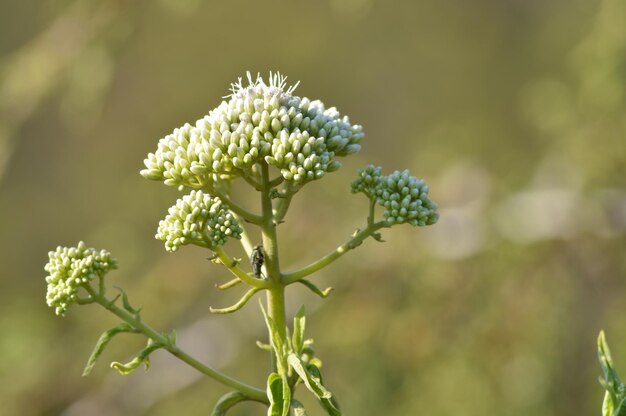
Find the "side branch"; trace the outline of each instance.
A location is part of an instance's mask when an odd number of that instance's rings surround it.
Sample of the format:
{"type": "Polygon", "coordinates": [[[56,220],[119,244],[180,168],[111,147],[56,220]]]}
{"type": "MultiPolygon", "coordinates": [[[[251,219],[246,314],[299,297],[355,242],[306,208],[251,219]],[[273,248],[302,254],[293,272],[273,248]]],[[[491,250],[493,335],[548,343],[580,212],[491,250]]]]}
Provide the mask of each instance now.
{"type": "Polygon", "coordinates": [[[282,282],[286,285],[293,283],[317,271],[338,259],[349,251],[355,248],[363,242],[367,238],[373,235],[378,230],[386,226],[384,222],[381,221],[370,225],[366,228],[356,233],[347,241],[325,256],[305,267],[299,270],[282,275],[282,282]]]}
{"type": "Polygon", "coordinates": [[[237,261],[230,257],[228,255],[223,249],[222,247],[218,247],[214,248],[211,248],[214,252],[219,260],[231,271],[231,273],[249,285],[257,288],[262,289],[269,288],[270,286],[269,282],[265,280],[259,279],[253,277],[248,274],[237,265],[237,261]]]}
{"type": "Polygon", "coordinates": [[[202,373],[212,378],[221,383],[237,390],[249,397],[255,400],[267,403],[267,399],[265,391],[246,384],[232,378],[202,363],[182,350],[173,342],[171,338],[157,331],[150,326],[139,320],[133,315],[127,311],[117,306],[108,299],[98,293],[90,287],[86,285],[87,290],[95,302],[99,304],[132,326],[132,327],[157,343],[161,345],[169,352],[202,373]]]}
{"type": "Polygon", "coordinates": [[[260,224],[262,220],[262,217],[253,213],[249,211],[237,204],[232,201],[229,196],[219,191],[213,186],[207,186],[206,188],[211,195],[218,197],[226,204],[231,211],[247,221],[256,224],[260,224]]]}
{"type": "Polygon", "coordinates": [[[238,302],[231,306],[226,308],[214,308],[210,307],[209,309],[211,313],[218,314],[227,314],[235,312],[245,306],[250,299],[253,295],[261,290],[263,290],[259,288],[252,288],[247,292],[243,296],[238,302]]]}

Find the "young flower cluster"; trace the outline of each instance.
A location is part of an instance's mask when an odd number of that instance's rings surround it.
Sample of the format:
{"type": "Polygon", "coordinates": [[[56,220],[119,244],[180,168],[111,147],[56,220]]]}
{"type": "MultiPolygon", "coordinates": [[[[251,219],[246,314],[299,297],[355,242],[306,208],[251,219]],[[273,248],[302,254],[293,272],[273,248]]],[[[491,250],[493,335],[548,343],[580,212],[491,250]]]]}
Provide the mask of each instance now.
{"type": "Polygon", "coordinates": [[[196,242],[203,243],[207,240],[212,247],[223,245],[229,236],[237,239],[241,237],[242,229],[233,215],[219,198],[211,196],[201,191],[194,190],[189,194],[177,200],[176,204],[170,208],[165,219],[160,221],[157,233],[155,238],[164,241],[166,250],[175,252],[180,246],[196,242]]]}
{"type": "Polygon", "coordinates": [[[408,170],[394,172],[386,176],[382,175],[382,168],[371,165],[358,171],[358,177],[351,185],[353,193],[361,192],[385,208],[383,216],[388,225],[407,223],[416,226],[423,226],[435,224],[438,220],[437,205],[428,198],[428,187],[423,179],[418,179],[410,175],[408,170]]]}
{"type": "Polygon", "coordinates": [[[350,124],[348,117],[342,117],[334,107],[326,109],[323,103],[291,95],[296,86],[286,88],[286,78],[278,74],[270,75],[268,85],[259,77],[254,81],[248,73],[249,85],[244,87],[241,80],[232,86],[232,95],[193,126],[187,124],[160,140],[157,151],[148,155],[144,162],[146,167],[140,174],[149,179],[163,181],[166,185],[199,188],[209,183],[215,174],[237,176],[248,174],[253,165],[262,160],[279,169],[285,180],[301,184],[322,177],[325,173],[337,170],[341,165],[335,158],[360,151],[360,142],[364,135],[361,126],[350,124]]]}
{"type": "Polygon", "coordinates": [[[56,251],[48,252],[49,260],[43,269],[50,274],[45,278],[48,284],[46,297],[48,306],[54,308],[57,315],[64,315],[71,304],[76,300],[80,287],[87,285],[97,277],[102,278],[109,270],[117,268],[117,261],[105,250],[97,251],[92,248],[88,248],[82,241],[75,247],[57,247],[56,251]]]}

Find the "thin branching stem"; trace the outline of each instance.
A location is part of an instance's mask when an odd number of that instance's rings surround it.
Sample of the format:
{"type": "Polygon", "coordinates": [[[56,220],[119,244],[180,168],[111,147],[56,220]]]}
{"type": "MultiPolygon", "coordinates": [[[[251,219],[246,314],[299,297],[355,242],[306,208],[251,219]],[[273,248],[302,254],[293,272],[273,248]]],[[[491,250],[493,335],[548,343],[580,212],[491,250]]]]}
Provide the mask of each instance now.
{"type": "Polygon", "coordinates": [[[222,247],[216,247],[212,249],[217,257],[231,272],[234,275],[249,285],[258,288],[268,288],[271,286],[270,282],[262,279],[258,279],[253,277],[247,273],[238,266],[238,262],[232,258],[226,253],[222,247]]]}
{"type": "Polygon", "coordinates": [[[291,284],[315,272],[328,265],[359,245],[367,238],[372,235],[378,230],[386,226],[385,222],[381,221],[367,226],[366,228],[358,232],[351,238],[331,252],[325,256],[301,269],[288,273],[282,275],[282,282],[285,284],[291,284]]]}
{"type": "Polygon", "coordinates": [[[248,385],[232,378],[202,363],[182,350],[168,337],[157,331],[147,324],[137,319],[134,315],[123,309],[117,306],[108,299],[98,293],[87,285],[86,290],[96,302],[151,339],[169,352],[200,372],[210,377],[223,384],[239,391],[253,399],[264,403],[268,403],[267,397],[264,390],[248,385]]]}
{"type": "Polygon", "coordinates": [[[239,205],[232,201],[229,196],[220,191],[213,186],[207,186],[206,187],[208,191],[211,195],[219,197],[228,207],[230,211],[231,211],[247,221],[256,224],[260,224],[262,220],[262,217],[251,212],[239,205]]]}

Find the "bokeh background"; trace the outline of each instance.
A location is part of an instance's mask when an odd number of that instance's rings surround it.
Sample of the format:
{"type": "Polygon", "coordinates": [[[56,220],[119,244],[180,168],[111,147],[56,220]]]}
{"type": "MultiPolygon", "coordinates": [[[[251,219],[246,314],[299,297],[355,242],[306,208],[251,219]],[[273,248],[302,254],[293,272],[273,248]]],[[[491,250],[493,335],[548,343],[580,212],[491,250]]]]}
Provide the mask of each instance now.
{"type": "MultiPolygon", "coordinates": [[[[370,240],[314,278],[322,286],[333,285],[336,291],[324,302],[301,288],[289,288],[289,312],[304,302],[309,312],[308,335],[315,338],[326,380],[348,415],[599,415],[603,393],[597,381],[596,335],[604,327],[618,366],[626,374],[626,61],[626,2],[622,0],[409,0],[227,1],[180,0],[136,1],[33,0],[0,2],[0,415],[208,415],[214,403],[227,389],[157,351],[151,370],[122,377],[106,366],[109,361],[130,359],[144,341],[131,335],[114,340],[89,378],[79,376],[96,339],[117,320],[96,306],[74,308],[61,320],[45,304],[44,266],[48,250],[85,240],[89,246],[109,249],[120,261],[121,269],[109,275],[110,284],[124,286],[134,304],[144,305],[144,319],[163,331],[177,329],[181,346],[211,364],[252,384],[263,386],[269,358],[253,342],[266,337],[255,299],[236,316],[208,316],[208,305],[226,306],[236,299],[238,292],[218,293],[213,284],[227,280],[226,271],[206,261],[206,253],[189,247],[169,255],[153,237],[158,222],[179,195],[176,190],[139,177],[143,159],[175,127],[197,119],[219,104],[232,81],[246,73],[279,70],[301,83],[296,94],[321,99],[366,128],[362,152],[344,160],[344,168],[306,187],[299,195],[280,230],[282,263],[287,269],[304,265],[331,250],[365,222],[367,200],[348,191],[356,169],[374,162],[389,171],[407,168],[430,183],[432,198],[440,204],[441,222],[427,230],[401,226],[384,232],[385,245],[370,240]]],[[[261,405],[245,404],[232,415],[266,414],[261,405]]],[[[298,392],[313,416],[323,414],[304,389],[298,392]]]]}

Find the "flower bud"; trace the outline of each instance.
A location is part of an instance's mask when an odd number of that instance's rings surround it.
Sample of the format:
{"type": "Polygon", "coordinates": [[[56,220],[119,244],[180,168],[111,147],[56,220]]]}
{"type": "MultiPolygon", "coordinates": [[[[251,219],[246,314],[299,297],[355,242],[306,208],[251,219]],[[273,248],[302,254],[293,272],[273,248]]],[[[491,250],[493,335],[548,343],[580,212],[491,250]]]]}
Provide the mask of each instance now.
{"type": "Polygon", "coordinates": [[[49,260],[43,269],[50,274],[45,279],[48,284],[46,298],[48,306],[55,309],[56,315],[64,315],[68,309],[77,299],[79,289],[88,284],[97,277],[102,279],[109,270],[117,268],[117,262],[106,249],[98,251],[92,248],[88,248],[81,240],[76,247],[57,247],[56,251],[52,251],[48,253],[49,260]]]}

